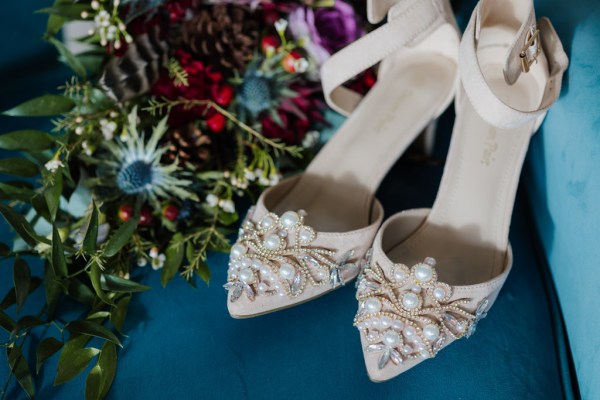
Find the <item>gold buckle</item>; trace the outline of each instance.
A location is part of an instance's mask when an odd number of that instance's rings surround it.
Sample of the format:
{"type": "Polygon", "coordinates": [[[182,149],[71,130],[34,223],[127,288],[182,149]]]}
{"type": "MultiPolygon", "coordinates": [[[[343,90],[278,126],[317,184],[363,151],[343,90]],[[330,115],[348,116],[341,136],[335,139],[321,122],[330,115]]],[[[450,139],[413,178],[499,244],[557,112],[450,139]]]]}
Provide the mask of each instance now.
{"type": "Polygon", "coordinates": [[[535,62],[537,62],[537,56],[542,52],[541,44],[539,40],[539,30],[533,26],[528,34],[527,40],[519,55],[521,59],[521,65],[522,71],[526,73],[529,72],[531,65],[535,62]],[[536,49],[535,53],[531,59],[528,56],[528,51],[531,46],[536,46],[536,49]]]}

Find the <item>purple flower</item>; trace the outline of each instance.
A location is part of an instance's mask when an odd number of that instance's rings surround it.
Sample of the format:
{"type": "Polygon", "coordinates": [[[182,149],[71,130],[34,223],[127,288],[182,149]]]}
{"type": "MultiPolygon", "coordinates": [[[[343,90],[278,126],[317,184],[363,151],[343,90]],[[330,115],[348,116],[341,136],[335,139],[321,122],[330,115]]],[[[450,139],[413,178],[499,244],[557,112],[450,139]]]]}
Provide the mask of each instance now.
{"type": "Polygon", "coordinates": [[[363,31],[358,24],[356,15],[352,6],[341,0],[336,0],[334,6],[313,9],[309,7],[301,6],[292,11],[289,16],[289,29],[296,39],[304,41],[304,46],[310,55],[318,65],[321,65],[329,56],[352,42],[362,35],[363,31]]]}

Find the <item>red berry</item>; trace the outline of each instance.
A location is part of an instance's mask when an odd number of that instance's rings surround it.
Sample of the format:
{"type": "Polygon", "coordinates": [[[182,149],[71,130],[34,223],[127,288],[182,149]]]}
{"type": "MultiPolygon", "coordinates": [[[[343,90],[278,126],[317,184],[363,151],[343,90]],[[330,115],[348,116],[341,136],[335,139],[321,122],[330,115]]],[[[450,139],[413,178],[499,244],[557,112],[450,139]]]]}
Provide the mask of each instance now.
{"type": "Polygon", "coordinates": [[[264,36],[261,42],[261,47],[263,54],[267,54],[269,48],[272,48],[271,52],[275,50],[280,46],[280,42],[279,38],[273,35],[267,35],[265,36],[264,36]]]}
{"type": "Polygon", "coordinates": [[[294,51],[289,52],[283,59],[281,63],[284,70],[290,73],[292,73],[296,72],[296,61],[303,57],[302,56],[298,51],[292,50],[294,51]]]}
{"type": "Polygon", "coordinates": [[[167,204],[169,205],[164,206],[162,212],[163,210],[163,216],[167,219],[171,221],[172,221],[176,220],[179,214],[179,210],[176,206],[172,204],[167,204]]]}
{"type": "Polygon", "coordinates": [[[153,221],[153,217],[152,212],[150,208],[144,207],[141,211],[139,223],[139,225],[146,226],[147,226],[151,225],[153,221]]]}
{"type": "Polygon", "coordinates": [[[223,115],[219,113],[215,113],[206,120],[206,121],[208,128],[214,132],[219,132],[223,130],[225,126],[226,120],[226,119],[223,115]]]}
{"type": "Polygon", "coordinates": [[[123,204],[119,207],[118,212],[118,216],[121,221],[125,222],[127,221],[133,216],[134,212],[133,206],[129,204],[123,204]]]}
{"type": "Polygon", "coordinates": [[[230,103],[234,95],[234,90],[232,86],[228,84],[224,84],[220,86],[215,88],[213,96],[215,102],[220,105],[225,107],[230,103]]]}

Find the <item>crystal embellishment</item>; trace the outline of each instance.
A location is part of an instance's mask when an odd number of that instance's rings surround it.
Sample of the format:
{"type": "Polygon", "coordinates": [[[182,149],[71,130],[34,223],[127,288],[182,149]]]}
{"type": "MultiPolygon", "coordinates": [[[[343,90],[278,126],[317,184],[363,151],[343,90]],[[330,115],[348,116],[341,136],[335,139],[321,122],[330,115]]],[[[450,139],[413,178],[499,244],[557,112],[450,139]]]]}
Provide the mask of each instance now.
{"type": "Polygon", "coordinates": [[[376,262],[366,266],[359,278],[357,296],[360,305],[353,324],[364,334],[368,343],[365,351],[379,353],[378,366],[381,370],[391,363],[397,365],[413,359],[434,357],[451,339],[457,339],[474,333],[477,322],[485,317],[489,302],[487,298],[482,300],[473,313],[464,308],[472,299],[451,299],[453,292],[452,286],[438,281],[435,258],[427,257],[424,261],[409,268],[403,264],[395,264],[387,275],[376,262]]]}
{"type": "Polygon", "coordinates": [[[353,250],[346,252],[337,263],[334,259],[335,250],[311,246],[317,235],[313,228],[303,224],[307,212],[299,211],[288,211],[279,216],[271,212],[255,223],[248,220],[243,223],[236,243],[232,248],[228,273],[228,282],[223,286],[230,292],[229,301],[236,302],[244,293],[251,302],[258,296],[267,296],[278,295],[293,298],[300,296],[308,285],[329,285],[332,289],[344,285],[343,272],[358,268],[351,260],[355,254],[353,250]]]}

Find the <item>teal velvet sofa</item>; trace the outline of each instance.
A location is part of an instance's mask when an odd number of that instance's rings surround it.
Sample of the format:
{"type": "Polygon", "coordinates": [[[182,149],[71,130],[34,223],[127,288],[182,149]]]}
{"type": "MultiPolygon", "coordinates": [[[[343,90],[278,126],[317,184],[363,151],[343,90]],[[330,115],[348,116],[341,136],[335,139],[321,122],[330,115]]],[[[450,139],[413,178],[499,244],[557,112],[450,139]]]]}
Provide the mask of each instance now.
{"type": "MultiPolygon", "coordinates": [[[[353,284],[301,306],[249,320],[235,320],[228,317],[225,291],[220,287],[226,278],[227,256],[213,253],[209,260],[213,274],[210,286],[193,289],[181,279],[174,280],[166,289],[161,288],[159,274],[146,271],[142,281],[154,289],[136,296],[130,308],[117,374],[108,399],[398,399],[600,399],[600,254],[599,237],[600,229],[600,89],[600,1],[537,0],[537,13],[551,17],[571,60],[561,97],[532,141],[520,187],[510,234],[515,256],[514,269],[489,316],[479,324],[477,334],[448,348],[433,359],[387,383],[375,384],[368,380],[363,364],[358,333],[351,325],[356,308],[353,284]]],[[[37,39],[44,30],[45,18],[31,12],[48,4],[47,0],[5,3],[0,46],[0,109],[5,109],[40,93],[52,91],[69,76],[57,61],[54,50],[37,39]]],[[[384,180],[378,194],[388,215],[407,208],[431,206],[439,183],[453,120],[451,109],[441,118],[434,158],[438,162],[421,164],[402,158],[384,180]]],[[[72,399],[84,397],[85,374],[59,387],[52,386],[57,363],[57,356],[44,365],[36,382],[37,399],[72,399]]],[[[46,121],[0,118],[0,133],[27,127],[49,128],[46,121]]],[[[459,25],[465,26],[475,1],[455,1],[459,25]]],[[[10,265],[0,263],[0,295],[12,285],[10,265]]],[[[26,398],[13,378],[6,389],[6,399],[26,398]]],[[[0,385],[9,377],[4,350],[0,356],[0,385]]],[[[9,242],[13,234],[5,224],[1,224],[0,241],[9,242]]],[[[43,301],[43,294],[38,289],[27,302],[43,301]]],[[[40,275],[41,267],[32,267],[33,274],[40,275]]],[[[0,331],[0,343],[6,339],[0,331]]]]}

